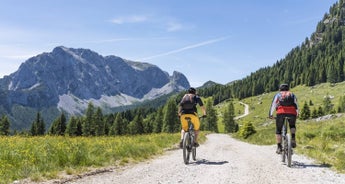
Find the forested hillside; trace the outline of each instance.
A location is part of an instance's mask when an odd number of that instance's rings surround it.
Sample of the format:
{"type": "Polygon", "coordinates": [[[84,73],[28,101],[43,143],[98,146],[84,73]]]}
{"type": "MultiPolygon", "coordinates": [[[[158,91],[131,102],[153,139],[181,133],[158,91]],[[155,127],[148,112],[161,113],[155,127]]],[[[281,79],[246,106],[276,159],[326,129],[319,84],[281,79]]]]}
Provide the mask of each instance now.
{"type": "Polygon", "coordinates": [[[276,91],[280,83],[289,83],[291,87],[302,85],[312,86],[316,84],[327,82],[334,83],[344,81],[344,59],[345,47],[342,46],[345,44],[345,7],[344,0],[340,0],[339,2],[330,7],[330,11],[324,15],[323,19],[317,24],[315,32],[311,34],[310,38],[307,37],[302,43],[302,44],[292,49],[286,56],[286,57],[278,61],[272,66],[262,68],[243,79],[235,82],[229,86],[235,97],[242,98],[253,96],[264,93],[265,92],[276,91]]]}

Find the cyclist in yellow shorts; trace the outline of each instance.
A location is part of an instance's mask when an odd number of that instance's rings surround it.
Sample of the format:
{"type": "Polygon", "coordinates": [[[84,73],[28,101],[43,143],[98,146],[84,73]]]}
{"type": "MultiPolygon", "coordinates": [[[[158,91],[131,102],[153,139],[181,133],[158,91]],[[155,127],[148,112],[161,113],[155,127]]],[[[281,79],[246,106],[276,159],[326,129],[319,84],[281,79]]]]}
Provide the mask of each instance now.
{"type": "Polygon", "coordinates": [[[198,103],[200,107],[203,112],[203,116],[206,116],[206,110],[201,99],[196,93],[196,89],[191,87],[190,89],[189,87],[188,93],[184,95],[179,104],[178,113],[181,123],[182,127],[181,134],[181,140],[179,145],[181,149],[182,147],[184,133],[188,130],[188,123],[186,119],[184,118],[189,117],[190,117],[192,122],[194,126],[195,134],[195,140],[194,144],[195,146],[199,146],[198,141],[197,141],[200,125],[200,121],[198,115],[196,107],[198,103]]]}

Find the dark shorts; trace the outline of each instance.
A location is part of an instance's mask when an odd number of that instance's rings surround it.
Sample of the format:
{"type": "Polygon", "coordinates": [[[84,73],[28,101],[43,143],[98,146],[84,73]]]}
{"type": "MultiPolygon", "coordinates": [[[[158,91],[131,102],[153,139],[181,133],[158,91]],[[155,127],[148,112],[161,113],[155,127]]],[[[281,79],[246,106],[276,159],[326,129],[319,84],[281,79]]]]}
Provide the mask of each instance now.
{"type": "Polygon", "coordinates": [[[296,128],[295,124],[296,122],[296,115],[286,114],[277,114],[276,121],[276,134],[281,134],[282,129],[284,121],[285,116],[286,117],[290,117],[289,118],[288,120],[290,129],[293,128],[297,129],[296,128]]]}

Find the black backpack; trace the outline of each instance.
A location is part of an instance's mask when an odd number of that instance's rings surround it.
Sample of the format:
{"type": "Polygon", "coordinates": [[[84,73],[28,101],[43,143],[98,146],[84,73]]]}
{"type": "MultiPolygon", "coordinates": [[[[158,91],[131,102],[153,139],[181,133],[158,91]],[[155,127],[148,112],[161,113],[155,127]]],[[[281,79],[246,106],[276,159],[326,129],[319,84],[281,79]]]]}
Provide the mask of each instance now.
{"type": "Polygon", "coordinates": [[[293,106],[294,104],[294,95],[289,91],[281,91],[278,97],[279,99],[279,105],[284,106],[293,106]]]}
{"type": "Polygon", "coordinates": [[[180,103],[180,106],[181,104],[183,110],[193,110],[195,106],[196,101],[195,99],[195,95],[193,94],[185,94],[180,103]]]}

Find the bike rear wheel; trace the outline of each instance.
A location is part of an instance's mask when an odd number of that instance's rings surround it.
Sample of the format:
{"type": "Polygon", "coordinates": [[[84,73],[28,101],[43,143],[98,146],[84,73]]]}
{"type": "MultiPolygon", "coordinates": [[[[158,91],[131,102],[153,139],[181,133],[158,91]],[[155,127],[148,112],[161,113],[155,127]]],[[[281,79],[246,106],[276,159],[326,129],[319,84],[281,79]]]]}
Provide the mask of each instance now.
{"type": "Polygon", "coordinates": [[[281,141],[282,146],[281,159],[282,162],[285,162],[286,160],[287,148],[286,150],[287,146],[287,143],[286,138],[284,135],[282,138],[282,143],[281,141]]]}
{"type": "Polygon", "coordinates": [[[291,139],[290,135],[288,133],[287,138],[287,163],[288,167],[291,167],[292,156],[292,152],[291,139]]]}
{"type": "Polygon", "coordinates": [[[183,159],[185,164],[188,164],[189,162],[190,156],[190,152],[191,142],[189,133],[185,133],[184,135],[183,142],[183,159]]]}

